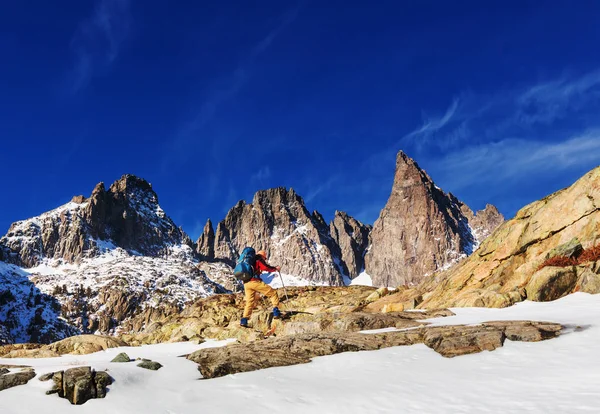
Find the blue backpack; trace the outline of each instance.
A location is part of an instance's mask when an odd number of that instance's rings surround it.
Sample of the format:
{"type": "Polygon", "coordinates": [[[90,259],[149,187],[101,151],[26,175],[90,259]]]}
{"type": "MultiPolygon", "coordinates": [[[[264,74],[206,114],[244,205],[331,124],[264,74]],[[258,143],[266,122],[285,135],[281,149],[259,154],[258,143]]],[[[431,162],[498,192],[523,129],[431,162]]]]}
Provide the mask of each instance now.
{"type": "Polygon", "coordinates": [[[251,247],[245,247],[242,252],[238,260],[234,269],[234,274],[235,278],[245,283],[251,280],[250,279],[254,277],[254,268],[256,260],[256,255],[255,250],[251,247]]]}

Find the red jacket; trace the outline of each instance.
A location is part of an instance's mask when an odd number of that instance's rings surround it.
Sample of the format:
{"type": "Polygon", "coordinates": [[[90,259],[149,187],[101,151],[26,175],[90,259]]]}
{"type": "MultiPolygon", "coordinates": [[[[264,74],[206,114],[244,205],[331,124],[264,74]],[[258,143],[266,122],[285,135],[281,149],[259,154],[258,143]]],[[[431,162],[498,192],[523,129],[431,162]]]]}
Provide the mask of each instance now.
{"type": "Polygon", "coordinates": [[[269,265],[261,258],[263,257],[257,256],[254,268],[254,273],[255,275],[259,275],[263,272],[273,272],[277,271],[277,268],[269,265]]]}

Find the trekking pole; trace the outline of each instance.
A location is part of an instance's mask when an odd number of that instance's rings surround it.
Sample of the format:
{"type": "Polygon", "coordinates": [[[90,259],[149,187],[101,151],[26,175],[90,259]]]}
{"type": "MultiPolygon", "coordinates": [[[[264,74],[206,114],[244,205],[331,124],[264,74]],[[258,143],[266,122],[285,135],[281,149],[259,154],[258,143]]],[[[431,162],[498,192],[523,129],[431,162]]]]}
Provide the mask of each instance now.
{"type": "Polygon", "coordinates": [[[287,300],[285,301],[289,303],[289,299],[287,293],[283,279],[279,270],[278,272],[282,285],[286,299],[287,300]]]}

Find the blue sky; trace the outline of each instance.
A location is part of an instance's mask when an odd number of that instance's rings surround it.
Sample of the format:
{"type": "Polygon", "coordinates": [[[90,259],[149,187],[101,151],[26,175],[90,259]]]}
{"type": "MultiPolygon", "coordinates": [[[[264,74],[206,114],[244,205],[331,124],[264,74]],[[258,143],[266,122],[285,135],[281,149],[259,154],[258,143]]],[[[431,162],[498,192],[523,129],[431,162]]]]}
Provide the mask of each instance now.
{"type": "Polygon", "coordinates": [[[3,173],[0,201],[0,233],[6,231],[11,222],[36,215],[68,201],[75,194],[89,195],[96,182],[110,183],[126,172],[142,176],[152,183],[166,212],[195,239],[209,216],[216,223],[238,199],[250,200],[256,190],[277,186],[293,187],[305,198],[309,209],[318,209],[329,220],[337,208],[372,224],[390,193],[396,152],[402,149],[427,170],[437,184],[477,210],[492,202],[509,218],[524,205],[568,185],[600,163],[600,24],[600,2],[488,1],[361,1],[264,1],[253,7],[246,1],[186,2],[115,0],[32,2],[5,2],[0,18],[0,164],[3,173]]]}

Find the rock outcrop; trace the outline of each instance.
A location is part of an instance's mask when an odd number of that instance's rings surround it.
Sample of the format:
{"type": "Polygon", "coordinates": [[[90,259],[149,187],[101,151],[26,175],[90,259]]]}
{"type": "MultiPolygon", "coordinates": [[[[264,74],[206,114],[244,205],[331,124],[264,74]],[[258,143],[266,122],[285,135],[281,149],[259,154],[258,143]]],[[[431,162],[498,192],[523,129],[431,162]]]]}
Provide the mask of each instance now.
{"type": "Polygon", "coordinates": [[[364,257],[369,241],[369,236],[372,226],[365,225],[344,212],[336,211],[333,219],[330,225],[330,232],[333,239],[339,247],[341,252],[341,262],[343,266],[345,274],[352,279],[359,275],[364,269],[364,257]]]}
{"type": "Polygon", "coordinates": [[[417,163],[401,151],[397,156],[394,182],[389,200],[375,223],[371,232],[369,249],[365,257],[366,272],[370,275],[375,285],[380,286],[416,285],[428,275],[438,270],[448,267],[473,252],[483,237],[503,219],[496,209],[490,206],[476,215],[465,205],[450,194],[444,193],[420,167],[417,163]]]}
{"type": "Polygon", "coordinates": [[[345,333],[314,333],[298,335],[291,337],[273,338],[247,344],[235,344],[220,348],[203,349],[190,354],[187,358],[199,364],[198,368],[204,378],[214,378],[234,373],[247,372],[270,367],[286,366],[310,362],[312,357],[367,350],[375,350],[393,346],[401,346],[422,343],[446,357],[452,357],[480,352],[485,350],[490,351],[503,346],[505,339],[531,342],[549,339],[558,336],[562,328],[560,324],[524,321],[502,321],[473,326],[462,325],[441,327],[428,327],[377,334],[345,333]]]}
{"type": "Polygon", "coordinates": [[[24,368],[19,371],[14,373],[6,373],[0,374],[0,391],[20,385],[27,384],[36,374],[34,370],[30,368],[24,368]]]}
{"type": "Polygon", "coordinates": [[[129,345],[118,338],[105,336],[93,335],[80,335],[67,338],[63,340],[50,344],[46,348],[55,352],[59,355],[69,354],[78,355],[82,355],[106,350],[112,348],[125,346],[129,345]]]}
{"type": "Polygon", "coordinates": [[[131,359],[126,353],[122,352],[123,353],[120,353],[115,357],[111,360],[111,362],[118,363],[126,363],[132,361],[131,359]]]}
{"type": "Polygon", "coordinates": [[[138,367],[150,370],[156,371],[162,368],[162,364],[158,363],[158,362],[145,359],[136,365],[138,366],[138,367]]]}
{"type": "Polygon", "coordinates": [[[97,352],[116,347],[126,346],[129,344],[118,338],[93,335],[77,335],[47,345],[35,344],[19,344],[0,346],[0,358],[43,358],[58,357],[65,354],[82,355],[97,352]]]}
{"type": "Polygon", "coordinates": [[[342,270],[339,261],[340,255],[339,247],[331,237],[328,228],[320,214],[316,213],[310,214],[306,208],[303,199],[292,189],[288,190],[282,187],[257,192],[251,204],[240,201],[230,210],[225,219],[218,224],[215,236],[214,258],[233,265],[244,246],[252,246],[257,250],[264,250],[268,252],[270,262],[281,266],[284,273],[290,274],[313,282],[332,285],[343,285],[342,270]]]}
{"type": "Polygon", "coordinates": [[[595,260],[570,267],[538,269],[553,251],[564,251],[579,250],[572,239],[577,238],[584,248],[593,248],[600,240],[600,167],[588,173],[571,186],[522,208],[514,218],[504,223],[482,243],[478,250],[468,258],[449,270],[432,275],[415,288],[396,293],[380,300],[402,302],[420,298],[418,308],[470,306],[505,307],[526,299],[537,300],[552,300],[579,289],[594,293],[600,293],[596,288],[599,269],[595,260]]]}
{"type": "Polygon", "coordinates": [[[52,379],[54,384],[53,388],[46,393],[49,394],[58,394],[59,397],[69,400],[72,405],[81,405],[91,399],[100,398],[105,398],[107,391],[107,386],[113,383],[113,380],[107,372],[101,371],[96,372],[88,366],[82,367],[72,368],[65,371],[60,371],[45,375],[43,379],[47,380],[52,379]]]}

